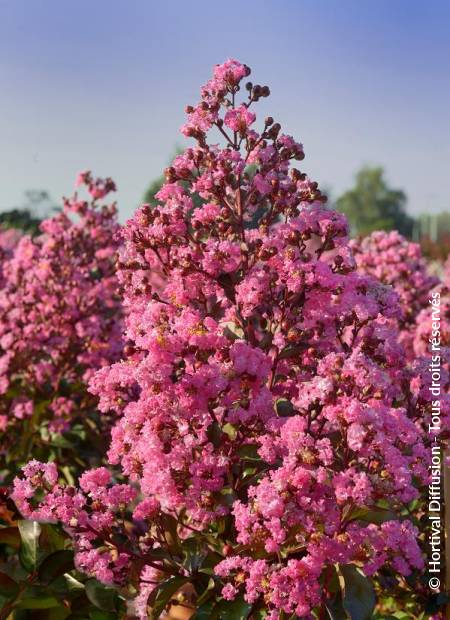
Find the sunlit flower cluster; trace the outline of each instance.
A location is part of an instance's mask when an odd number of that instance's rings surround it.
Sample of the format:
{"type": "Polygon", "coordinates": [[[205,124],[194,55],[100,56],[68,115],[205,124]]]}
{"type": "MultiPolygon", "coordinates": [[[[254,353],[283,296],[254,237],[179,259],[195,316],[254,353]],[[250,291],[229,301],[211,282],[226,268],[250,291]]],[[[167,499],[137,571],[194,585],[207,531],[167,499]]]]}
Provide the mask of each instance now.
{"type": "Polygon", "coordinates": [[[120,358],[122,347],[122,333],[121,307],[115,270],[118,226],[115,205],[100,205],[97,199],[115,188],[111,180],[94,179],[90,173],[85,173],[82,178],[93,198],[90,203],[77,195],[65,200],[63,211],[41,223],[41,234],[34,238],[24,234],[3,253],[2,270],[3,280],[0,290],[0,449],[2,457],[18,464],[41,448],[41,453],[52,440],[51,434],[66,431],[78,420],[84,425],[95,407],[95,400],[86,390],[87,383],[96,370],[120,358]]]}
{"type": "MultiPolygon", "coordinates": [[[[102,467],[82,475],[78,486],[55,486],[57,474],[53,464],[29,463],[16,483],[13,498],[25,517],[61,522],[74,539],[77,567],[107,583],[132,589],[137,617],[146,619],[160,585],[177,576],[196,589],[192,606],[242,603],[255,613],[263,610],[269,620],[278,620],[288,614],[307,619],[323,614],[333,595],[331,584],[337,566],[352,566],[375,578],[381,570],[401,579],[423,570],[424,562],[416,528],[405,509],[417,500],[428,479],[428,454],[423,442],[423,424],[418,421],[421,385],[420,373],[409,365],[404,346],[411,347],[417,324],[436,281],[428,276],[416,248],[392,233],[350,245],[345,217],[327,207],[317,184],[293,164],[304,159],[303,147],[268,116],[258,132],[253,103],[269,95],[268,87],[243,82],[251,70],[234,59],[214,68],[213,78],[202,88],[200,104],[187,107],[188,119],[181,132],[196,140],[165,170],[166,182],[157,195],[158,206],[142,205],[122,230],[118,277],[123,292],[126,320],[124,358],[108,365],[120,339],[111,333],[104,337],[104,313],[69,321],[77,336],[93,336],[96,345],[69,362],[74,367],[82,363],[101,412],[117,414],[108,455],[114,474],[102,467]],[[204,573],[211,576],[210,595],[200,598],[204,573]],[[151,284],[154,271],[164,276],[157,289],[151,284]],[[193,193],[201,198],[201,206],[194,206],[193,193]]],[[[23,240],[9,270],[47,248],[57,255],[61,269],[66,226],[77,235],[87,230],[86,222],[79,228],[63,215],[46,226],[38,250],[30,240],[23,240]]],[[[105,227],[97,225],[89,235],[102,277],[98,281],[106,290],[99,299],[112,300],[102,261],[111,259],[110,240],[101,248],[105,227]]],[[[33,259],[33,293],[48,307],[45,284],[52,261],[33,259]]],[[[81,178],[96,199],[108,189],[108,182],[96,184],[85,173],[81,178]]],[[[110,211],[94,215],[76,201],[68,203],[83,217],[110,217],[110,211]]],[[[27,417],[27,402],[13,401],[10,416],[27,417]]],[[[54,380],[53,367],[41,362],[38,381],[54,380]]],[[[68,313],[85,301],[74,286],[76,300],[68,298],[68,313]]],[[[85,247],[80,257],[93,255],[85,247]]]]}

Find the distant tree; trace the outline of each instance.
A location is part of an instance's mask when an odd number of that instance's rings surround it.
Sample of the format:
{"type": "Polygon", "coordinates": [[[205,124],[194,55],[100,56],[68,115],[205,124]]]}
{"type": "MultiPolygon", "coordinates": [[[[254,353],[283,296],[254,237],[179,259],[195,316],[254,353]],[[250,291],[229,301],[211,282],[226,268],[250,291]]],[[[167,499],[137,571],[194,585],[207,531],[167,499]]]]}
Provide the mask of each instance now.
{"type": "Polygon", "coordinates": [[[0,227],[4,229],[14,228],[33,235],[39,233],[39,225],[44,218],[57,209],[54,205],[48,192],[44,190],[27,190],[24,195],[25,199],[24,203],[20,206],[1,212],[0,213],[0,227]]]}
{"type": "Polygon", "coordinates": [[[153,180],[145,192],[143,198],[143,202],[151,205],[152,206],[156,206],[158,202],[155,196],[164,184],[164,177],[163,175],[153,180]]]}
{"type": "Polygon", "coordinates": [[[337,199],[336,208],[347,216],[353,234],[367,235],[375,230],[397,230],[404,235],[410,238],[412,234],[414,220],[407,213],[405,208],[406,202],[406,195],[402,190],[390,188],[385,180],[383,167],[364,167],[357,173],[355,186],[337,199]]]}
{"type": "Polygon", "coordinates": [[[9,229],[14,228],[33,235],[37,233],[39,229],[39,224],[41,223],[41,219],[32,215],[32,214],[29,210],[22,208],[16,208],[0,213],[0,227],[4,229],[9,229]]]}

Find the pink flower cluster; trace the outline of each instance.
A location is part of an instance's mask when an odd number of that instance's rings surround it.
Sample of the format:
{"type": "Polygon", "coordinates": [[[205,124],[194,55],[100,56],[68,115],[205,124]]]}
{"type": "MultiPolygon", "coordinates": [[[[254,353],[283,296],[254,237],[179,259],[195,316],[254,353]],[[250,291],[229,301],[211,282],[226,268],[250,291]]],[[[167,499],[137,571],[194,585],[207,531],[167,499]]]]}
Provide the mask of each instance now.
{"type": "MultiPolygon", "coordinates": [[[[355,564],[371,575],[384,568],[405,576],[424,567],[416,531],[402,508],[419,497],[419,487],[428,481],[428,462],[410,386],[411,376],[398,330],[410,299],[408,286],[401,301],[391,286],[399,268],[391,267],[403,246],[399,238],[375,239],[382,253],[363,273],[357,271],[344,216],[324,207],[325,200],[316,183],[291,164],[304,158],[303,147],[268,116],[258,134],[251,105],[269,93],[267,87],[247,84],[248,99],[239,105],[235,100],[249,68],[233,59],[216,68],[198,106],[188,108],[188,121],[181,131],[196,140],[166,171],[166,183],[158,194],[158,207],[142,206],[124,228],[118,277],[123,289],[126,312],[126,357],[96,372],[90,384],[104,414],[112,409],[119,415],[112,432],[109,459],[130,484],[115,484],[104,468],[83,475],[79,490],[70,487],[46,488],[47,468],[34,463],[15,484],[14,499],[26,517],[60,520],[74,537],[78,567],[106,582],[121,585],[140,571],[139,617],[146,618],[147,599],[160,580],[176,574],[196,582],[198,564],[185,562],[192,540],[197,546],[196,563],[214,549],[216,596],[227,601],[243,596],[254,610],[264,609],[271,620],[278,620],[283,612],[310,619],[331,595],[319,580],[337,564],[355,564]],[[220,145],[207,143],[207,132],[214,127],[224,139],[220,145]],[[155,269],[166,277],[157,291],[151,284],[155,269]],[[133,527],[123,525],[123,513],[133,500],[131,518],[133,527]],[[194,208],[193,192],[201,196],[202,206],[194,208]]],[[[421,305],[434,284],[421,272],[417,284],[421,305]]],[[[354,247],[360,268],[371,240],[354,247]]],[[[423,306],[418,304],[411,322],[423,306]]]]}
{"type": "Polygon", "coordinates": [[[360,271],[374,276],[382,283],[392,286],[399,296],[401,309],[400,328],[403,341],[408,353],[413,356],[412,340],[414,335],[416,319],[421,310],[429,306],[429,293],[440,281],[429,273],[426,262],[422,255],[419,245],[408,241],[396,231],[386,232],[378,231],[361,240],[352,240],[351,245],[358,267],[360,271]]]}
{"type": "Polygon", "coordinates": [[[0,229],[0,288],[4,287],[3,265],[4,261],[10,258],[21,236],[21,232],[18,230],[13,228],[7,229],[0,229]]]}
{"type": "Polygon", "coordinates": [[[439,280],[428,272],[427,264],[417,243],[411,243],[396,231],[388,232],[378,231],[362,239],[352,240],[350,244],[353,251],[359,271],[373,276],[383,283],[393,287],[399,297],[401,309],[400,327],[402,339],[409,354],[412,354],[412,340],[414,336],[415,322],[420,311],[428,306],[430,291],[438,284],[439,280]]]}
{"type": "Polygon", "coordinates": [[[65,200],[63,211],[41,223],[41,234],[35,238],[23,235],[2,261],[3,281],[0,288],[0,450],[3,458],[13,453],[16,445],[20,453],[14,458],[21,460],[31,453],[36,435],[46,426],[50,432],[60,432],[67,429],[70,421],[82,419],[95,409],[95,399],[85,391],[87,383],[96,370],[118,359],[122,350],[121,306],[115,272],[118,228],[115,205],[99,205],[97,195],[104,196],[114,188],[111,181],[93,180],[90,173],[84,173],[82,179],[94,197],[91,203],[78,196],[65,200]]]}
{"type": "Polygon", "coordinates": [[[94,543],[101,541],[103,545],[113,534],[112,530],[116,519],[120,519],[129,503],[136,498],[136,490],[125,484],[113,484],[110,472],[103,467],[87,471],[79,478],[79,488],[69,487],[53,489],[57,481],[58,473],[54,463],[44,464],[32,459],[23,469],[24,479],[16,479],[14,497],[18,507],[27,518],[50,522],[62,521],[73,535],[77,568],[86,573],[95,575],[104,583],[120,583],[123,579],[123,568],[129,564],[131,553],[124,551],[115,554],[116,546],[112,547],[114,554],[107,549],[95,548],[94,543]],[[44,498],[36,508],[30,503],[38,491],[44,498]]]}
{"type": "Polygon", "coordinates": [[[448,289],[449,259],[444,267],[443,282],[429,272],[427,264],[418,244],[412,243],[395,231],[387,233],[380,230],[361,240],[352,240],[350,244],[355,254],[358,269],[361,273],[375,276],[379,281],[391,287],[398,296],[401,308],[401,314],[397,321],[399,337],[405,348],[411,363],[410,374],[413,402],[413,419],[427,431],[431,415],[431,403],[435,398],[430,390],[432,382],[430,368],[433,334],[439,332],[440,366],[440,407],[442,418],[442,433],[447,433],[450,428],[450,392],[449,371],[450,349],[450,294],[448,289]]]}

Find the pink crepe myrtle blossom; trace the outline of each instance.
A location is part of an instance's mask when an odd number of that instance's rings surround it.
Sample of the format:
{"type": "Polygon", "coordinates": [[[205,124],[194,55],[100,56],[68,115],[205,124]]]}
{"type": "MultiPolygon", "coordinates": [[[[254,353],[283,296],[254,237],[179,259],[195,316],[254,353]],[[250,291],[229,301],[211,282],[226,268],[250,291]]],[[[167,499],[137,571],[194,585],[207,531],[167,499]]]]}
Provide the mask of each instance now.
{"type": "Polygon", "coordinates": [[[4,262],[8,260],[13,253],[15,247],[19,241],[22,235],[21,231],[13,228],[8,229],[4,229],[0,228],[0,287],[1,289],[4,285],[3,266],[4,262]]]}
{"type": "Polygon", "coordinates": [[[4,229],[0,228],[0,257],[3,258],[10,256],[22,235],[21,231],[17,229],[13,228],[4,229]]]}
{"type": "Polygon", "coordinates": [[[418,244],[410,242],[396,231],[387,232],[377,231],[362,239],[352,240],[350,244],[354,253],[358,268],[363,273],[370,274],[385,284],[391,286],[398,295],[401,309],[401,316],[399,320],[400,336],[409,355],[414,356],[412,341],[414,337],[415,321],[421,310],[427,307],[430,292],[439,282],[438,278],[430,274],[425,260],[418,244]]]}
{"type": "Polygon", "coordinates": [[[401,309],[401,315],[396,319],[399,337],[407,352],[410,363],[410,387],[413,393],[413,416],[423,427],[426,437],[431,414],[431,402],[435,399],[430,391],[431,383],[430,365],[432,354],[431,344],[433,328],[433,317],[438,319],[434,324],[439,326],[440,347],[441,353],[440,362],[442,433],[448,434],[450,420],[449,373],[450,322],[450,295],[448,289],[447,272],[444,264],[443,282],[429,272],[428,266],[418,244],[410,242],[395,231],[388,232],[378,231],[363,239],[350,241],[360,273],[372,275],[391,288],[398,296],[401,309]]]}
{"type": "Polygon", "coordinates": [[[241,105],[239,108],[231,109],[225,114],[224,120],[224,124],[228,127],[234,131],[244,135],[247,129],[256,119],[256,115],[248,110],[248,109],[245,105],[241,105]]]}
{"type": "Polygon", "coordinates": [[[332,593],[327,581],[338,565],[351,565],[375,577],[384,569],[402,577],[421,572],[424,564],[417,533],[403,507],[417,499],[428,480],[428,460],[409,385],[412,376],[397,329],[403,312],[397,293],[370,274],[358,272],[348,238],[346,217],[323,206],[326,200],[316,184],[294,165],[304,157],[302,145],[281,131],[281,125],[268,116],[258,133],[248,110],[269,89],[248,83],[245,110],[235,100],[249,68],[233,60],[215,68],[213,77],[201,91],[201,103],[187,110],[188,120],[182,131],[196,142],[168,168],[156,207],[142,206],[123,229],[118,277],[124,296],[128,344],[124,358],[102,368],[91,379],[90,388],[99,398],[100,411],[117,413],[108,456],[126,483],[119,482],[103,468],[84,474],[78,488],[60,486],[49,490],[27,473],[16,480],[13,498],[26,517],[58,519],[73,537],[78,567],[106,583],[131,584],[139,617],[146,617],[154,589],[176,575],[201,590],[203,565],[212,578],[212,602],[224,605],[243,598],[254,612],[263,610],[271,620],[294,614],[309,619],[323,613],[332,593]],[[160,289],[153,289],[150,275],[156,268],[166,276],[160,289]],[[207,132],[214,127],[224,140],[209,145],[207,132]],[[199,192],[205,204],[194,210],[192,192],[199,192]],[[238,126],[238,136],[226,132],[238,126]],[[247,169],[250,156],[256,170],[247,169]],[[247,226],[249,212],[254,226],[247,226]]]}
{"type": "MultiPolygon", "coordinates": [[[[86,390],[87,383],[97,370],[119,359],[122,351],[122,314],[116,275],[116,254],[119,243],[115,204],[102,204],[98,201],[116,187],[111,180],[94,179],[90,172],[80,174],[79,183],[84,184],[93,197],[89,203],[78,195],[65,199],[62,211],[41,223],[41,234],[33,238],[23,234],[2,262],[3,281],[0,287],[0,412],[6,421],[0,434],[0,458],[4,461],[19,463],[33,453],[35,442],[45,443],[49,438],[48,433],[63,433],[76,422],[86,423],[88,418],[97,417],[95,399],[86,390]]],[[[108,426],[105,418],[98,425],[104,429],[108,426]]]]}

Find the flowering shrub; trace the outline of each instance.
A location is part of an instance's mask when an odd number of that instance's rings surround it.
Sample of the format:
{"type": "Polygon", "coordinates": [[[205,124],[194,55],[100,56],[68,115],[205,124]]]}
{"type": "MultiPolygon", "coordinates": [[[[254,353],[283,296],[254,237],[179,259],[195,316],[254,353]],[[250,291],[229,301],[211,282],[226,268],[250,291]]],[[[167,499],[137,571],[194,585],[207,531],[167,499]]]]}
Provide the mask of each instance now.
{"type": "Polygon", "coordinates": [[[417,316],[425,308],[429,307],[429,297],[431,291],[440,281],[429,273],[419,245],[408,241],[396,231],[387,232],[377,231],[362,239],[357,239],[350,242],[359,271],[373,276],[383,283],[392,286],[398,295],[401,309],[401,315],[399,319],[399,326],[401,338],[410,356],[414,355],[412,341],[414,337],[417,316]]]}
{"type": "MultiPolygon", "coordinates": [[[[430,359],[430,338],[432,338],[433,306],[431,302],[439,297],[440,302],[438,315],[442,357],[440,361],[444,372],[441,377],[442,399],[441,406],[444,417],[449,413],[450,402],[448,398],[448,361],[450,338],[450,300],[447,282],[448,262],[444,267],[443,282],[429,273],[428,265],[422,255],[419,245],[410,242],[396,231],[388,232],[378,231],[363,239],[351,240],[350,245],[354,253],[358,269],[363,274],[373,275],[381,282],[392,287],[398,296],[402,313],[397,320],[400,339],[405,346],[411,360],[410,375],[413,385],[413,395],[420,398],[415,404],[414,420],[422,425],[426,437],[431,414],[431,401],[435,399],[429,389],[431,377],[429,369],[430,359]]],[[[442,432],[448,428],[444,422],[442,432]]]]}
{"type": "Polygon", "coordinates": [[[76,196],[65,200],[62,212],[42,223],[40,237],[22,236],[13,249],[9,248],[2,263],[3,280],[0,290],[0,455],[3,482],[10,480],[19,466],[33,456],[46,459],[57,455],[60,465],[66,464],[73,470],[89,464],[89,454],[80,452],[80,444],[99,443],[106,425],[96,412],[95,398],[86,391],[86,384],[96,370],[119,359],[122,348],[120,304],[115,273],[116,234],[118,230],[115,205],[99,206],[99,200],[115,189],[112,180],[93,179],[90,173],[83,173],[78,183],[86,185],[91,196],[91,203],[76,196]]]}
{"type": "Polygon", "coordinates": [[[14,248],[17,244],[21,236],[21,232],[17,229],[13,228],[4,229],[0,228],[0,255],[2,260],[10,256],[14,248]]]}
{"type": "Polygon", "coordinates": [[[21,232],[16,229],[0,229],[0,288],[4,287],[3,266],[4,262],[12,255],[14,248],[17,244],[21,236],[21,232]]]}
{"type": "MultiPolygon", "coordinates": [[[[430,275],[428,266],[421,253],[420,246],[407,240],[395,231],[388,233],[380,231],[365,238],[351,241],[359,271],[365,274],[372,274],[383,283],[393,287],[399,298],[402,311],[397,323],[399,331],[399,338],[405,346],[410,362],[408,370],[410,389],[408,397],[410,401],[411,418],[420,430],[429,451],[437,432],[442,443],[450,440],[450,346],[450,298],[446,280],[446,269],[444,265],[444,283],[440,282],[438,278],[430,275]],[[431,343],[436,336],[436,325],[439,325],[439,341],[440,351],[439,358],[432,356],[431,343]],[[439,410],[436,409],[436,387],[432,385],[432,369],[439,371],[439,410]],[[439,428],[429,429],[435,419],[438,410],[440,421],[439,428]]],[[[421,544],[425,555],[430,555],[428,541],[432,534],[430,523],[425,519],[428,512],[428,490],[424,489],[421,498],[414,503],[414,513],[417,518],[421,518],[421,544]]]]}
{"type": "Polygon", "coordinates": [[[438,369],[440,376],[435,375],[435,382],[439,385],[440,391],[439,396],[441,421],[439,435],[441,440],[450,440],[450,292],[447,286],[443,284],[435,288],[430,295],[430,300],[439,301],[436,305],[430,304],[418,314],[414,333],[413,348],[416,356],[412,365],[412,381],[413,393],[417,399],[416,410],[419,415],[418,419],[427,432],[433,413],[432,401],[436,401],[437,392],[432,390],[432,376],[431,369],[438,369]],[[436,336],[435,327],[439,325],[439,360],[435,351],[433,356],[430,352],[431,343],[436,336]]]}
{"type": "Polygon", "coordinates": [[[227,619],[346,618],[361,620],[371,617],[378,597],[386,585],[418,597],[425,590],[418,580],[425,565],[417,525],[410,513],[428,479],[428,464],[408,366],[397,329],[405,310],[393,289],[356,270],[344,216],[325,208],[319,186],[291,164],[304,159],[304,149],[269,116],[258,133],[253,104],[270,93],[268,87],[246,83],[244,101],[236,101],[249,68],[233,59],[215,68],[212,79],[202,88],[200,104],[187,107],[188,120],[181,131],[196,142],[172,162],[154,208],[144,204],[124,228],[118,277],[124,292],[127,343],[124,359],[98,370],[89,383],[102,412],[118,414],[108,454],[112,468],[101,467],[82,474],[78,486],[59,484],[56,464],[31,460],[15,483],[13,498],[25,518],[61,523],[73,539],[77,569],[115,587],[128,602],[128,614],[137,618],[184,617],[227,619]],[[153,271],[165,274],[156,291],[151,284],[153,271]],[[222,143],[208,142],[207,137],[214,129],[222,143]],[[193,194],[201,196],[202,205],[193,205],[193,194]]]}

